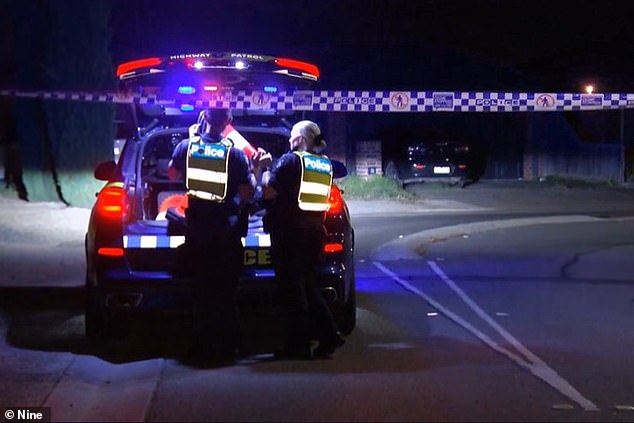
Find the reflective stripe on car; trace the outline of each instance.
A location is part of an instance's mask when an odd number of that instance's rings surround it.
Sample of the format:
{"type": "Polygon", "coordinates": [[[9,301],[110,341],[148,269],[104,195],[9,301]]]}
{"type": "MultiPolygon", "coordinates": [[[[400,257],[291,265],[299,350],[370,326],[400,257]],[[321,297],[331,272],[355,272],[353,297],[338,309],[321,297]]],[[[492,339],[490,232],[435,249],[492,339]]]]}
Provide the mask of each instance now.
{"type": "MultiPolygon", "coordinates": [[[[185,243],[185,237],[183,236],[155,235],[123,235],[123,245],[125,249],[130,249],[147,248],[151,249],[162,248],[176,248],[185,243]]],[[[242,238],[242,245],[247,248],[260,247],[270,247],[271,243],[269,234],[265,233],[258,233],[254,234],[250,234],[242,238]]]]}

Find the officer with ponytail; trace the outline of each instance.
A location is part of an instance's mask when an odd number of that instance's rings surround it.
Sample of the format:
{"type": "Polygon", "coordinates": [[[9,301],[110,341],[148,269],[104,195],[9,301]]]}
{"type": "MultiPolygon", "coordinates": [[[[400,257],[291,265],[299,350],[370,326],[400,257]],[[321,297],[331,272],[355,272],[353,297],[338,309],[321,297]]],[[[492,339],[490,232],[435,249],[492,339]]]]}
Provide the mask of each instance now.
{"type": "Polygon", "coordinates": [[[311,358],[315,356],[329,356],[345,342],[336,326],[335,320],[322,295],[318,282],[319,263],[326,239],[326,232],[324,224],[333,176],[331,161],[323,153],[326,145],[319,126],[312,121],[304,120],[295,124],[292,128],[289,140],[290,152],[283,155],[274,163],[268,175],[263,178],[263,195],[267,213],[265,217],[265,229],[270,233],[272,258],[277,280],[285,291],[288,299],[288,338],[285,348],[277,354],[282,357],[311,358]],[[318,341],[315,348],[314,340],[318,341]]]}

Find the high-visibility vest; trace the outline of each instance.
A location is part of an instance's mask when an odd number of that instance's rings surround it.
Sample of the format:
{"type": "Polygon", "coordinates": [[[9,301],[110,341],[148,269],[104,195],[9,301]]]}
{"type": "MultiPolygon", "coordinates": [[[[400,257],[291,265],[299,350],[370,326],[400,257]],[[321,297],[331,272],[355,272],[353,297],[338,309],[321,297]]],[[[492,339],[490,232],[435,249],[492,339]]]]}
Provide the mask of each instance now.
{"type": "Polygon", "coordinates": [[[298,204],[300,209],[306,211],[315,211],[320,212],[328,210],[329,206],[329,199],[333,176],[332,165],[327,156],[323,155],[318,155],[306,152],[293,152],[300,157],[302,168],[301,180],[298,198],[298,204]]]}
{"type": "Polygon", "coordinates": [[[186,174],[186,185],[188,190],[188,194],[194,197],[218,202],[222,202],[226,196],[227,190],[229,153],[231,148],[231,143],[227,140],[223,140],[217,143],[204,143],[200,137],[195,137],[190,140],[188,147],[186,174]]]}

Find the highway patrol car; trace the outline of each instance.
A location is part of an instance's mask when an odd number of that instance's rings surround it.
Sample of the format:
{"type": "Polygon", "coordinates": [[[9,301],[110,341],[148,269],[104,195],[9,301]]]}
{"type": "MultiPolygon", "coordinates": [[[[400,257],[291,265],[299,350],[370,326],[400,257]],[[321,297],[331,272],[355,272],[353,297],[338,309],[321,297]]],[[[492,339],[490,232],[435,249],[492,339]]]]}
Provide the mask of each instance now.
{"type": "MultiPolygon", "coordinates": [[[[125,105],[118,113],[118,160],[100,163],[95,170],[95,177],[106,182],[93,207],[85,239],[87,270],[86,335],[95,340],[125,332],[130,317],[158,313],[188,313],[190,309],[190,277],[181,257],[185,240],[184,232],[168,218],[167,213],[182,213],[182,201],[185,190],[184,182],[169,180],[166,169],[174,147],[183,139],[189,137],[190,125],[195,122],[199,111],[185,102],[179,106],[169,107],[146,104],[125,105]]],[[[317,80],[319,73],[316,66],[295,60],[239,53],[200,53],[139,60],[120,65],[117,72],[123,88],[148,93],[171,91],[182,94],[198,90],[209,92],[230,88],[258,87],[265,91],[279,87],[304,89],[317,80]]],[[[324,250],[320,284],[343,333],[351,333],[356,323],[355,285],[353,256],[354,234],[346,204],[339,189],[333,185],[326,221],[328,237],[324,250]]],[[[244,270],[239,287],[241,312],[283,312],[280,292],[271,263],[270,238],[263,228],[261,211],[254,210],[250,217],[248,234],[244,239],[244,270]]],[[[289,120],[299,120],[300,116],[258,113],[235,110],[231,136],[243,137],[256,147],[261,147],[278,157],[288,149],[289,120]]]]}

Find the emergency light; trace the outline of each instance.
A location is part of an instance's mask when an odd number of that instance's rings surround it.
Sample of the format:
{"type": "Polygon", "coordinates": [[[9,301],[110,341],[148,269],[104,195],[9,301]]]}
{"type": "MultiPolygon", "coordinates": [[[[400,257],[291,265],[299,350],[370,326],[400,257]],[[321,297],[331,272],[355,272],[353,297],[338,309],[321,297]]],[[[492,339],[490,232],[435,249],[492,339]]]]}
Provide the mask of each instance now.
{"type": "Polygon", "coordinates": [[[178,89],[178,93],[183,94],[193,94],[197,91],[196,90],[193,86],[179,86],[178,89]]]}
{"type": "Polygon", "coordinates": [[[123,74],[139,69],[147,67],[160,65],[163,61],[159,58],[152,58],[142,59],[124,63],[118,66],[116,73],[117,77],[121,76],[123,74]]]}
{"type": "Polygon", "coordinates": [[[301,71],[314,76],[315,78],[319,78],[320,74],[317,66],[310,63],[300,61],[291,59],[283,58],[276,58],[275,62],[278,66],[292,69],[301,71]]]}

